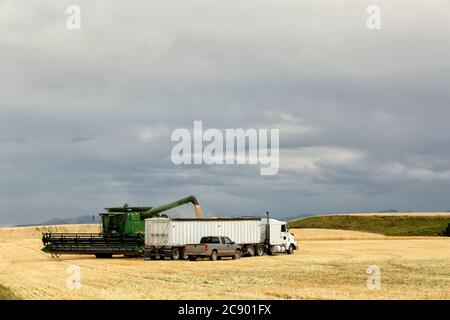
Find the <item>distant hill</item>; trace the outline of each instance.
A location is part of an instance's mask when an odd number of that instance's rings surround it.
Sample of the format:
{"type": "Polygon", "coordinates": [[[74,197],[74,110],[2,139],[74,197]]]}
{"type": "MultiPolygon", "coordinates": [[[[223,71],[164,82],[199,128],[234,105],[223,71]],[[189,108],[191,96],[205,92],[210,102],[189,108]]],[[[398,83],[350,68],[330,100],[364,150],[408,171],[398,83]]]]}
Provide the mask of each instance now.
{"type": "Polygon", "coordinates": [[[294,216],[276,217],[272,217],[278,220],[285,221],[291,221],[307,217],[315,215],[311,213],[301,213],[301,214],[294,216]]]}
{"type": "Polygon", "coordinates": [[[53,218],[44,222],[40,223],[21,225],[17,225],[17,227],[32,226],[36,226],[55,225],[76,224],[94,224],[99,222],[99,218],[98,215],[94,216],[90,215],[86,215],[82,216],[69,218],[53,218]]]}
{"type": "Polygon", "coordinates": [[[388,209],[386,210],[378,211],[378,213],[399,213],[399,211],[394,209],[388,209]]]}
{"type": "Polygon", "coordinates": [[[335,229],[359,231],[369,232],[381,234],[388,236],[436,236],[449,235],[450,227],[450,215],[441,213],[431,214],[410,213],[410,214],[397,213],[387,214],[380,213],[378,214],[344,214],[308,217],[289,222],[289,228],[306,228],[335,229]]]}
{"type": "Polygon", "coordinates": [[[414,211],[401,211],[394,209],[388,209],[386,210],[378,211],[378,213],[411,213],[414,211]]]}
{"type": "MultiPolygon", "coordinates": [[[[277,219],[284,221],[291,221],[303,218],[305,217],[318,216],[318,214],[316,213],[303,213],[293,216],[288,216],[276,218],[277,219]]],[[[412,213],[412,211],[402,211],[394,209],[387,209],[385,210],[378,211],[375,213],[412,213]]],[[[361,214],[359,213],[344,213],[349,215],[354,214],[361,214]]],[[[449,212],[450,212],[450,211],[446,211],[449,212]]]]}

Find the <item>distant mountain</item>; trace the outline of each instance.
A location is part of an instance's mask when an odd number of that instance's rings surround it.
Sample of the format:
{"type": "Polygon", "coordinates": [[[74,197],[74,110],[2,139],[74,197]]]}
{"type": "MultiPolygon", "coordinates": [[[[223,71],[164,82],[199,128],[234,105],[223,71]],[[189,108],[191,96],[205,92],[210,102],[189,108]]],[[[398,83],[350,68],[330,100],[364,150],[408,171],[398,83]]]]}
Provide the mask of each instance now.
{"type": "Polygon", "coordinates": [[[99,216],[86,215],[82,216],[70,218],[53,218],[44,222],[40,223],[31,224],[23,225],[17,225],[17,227],[30,226],[54,225],[71,224],[94,224],[99,222],[99,216]]]}

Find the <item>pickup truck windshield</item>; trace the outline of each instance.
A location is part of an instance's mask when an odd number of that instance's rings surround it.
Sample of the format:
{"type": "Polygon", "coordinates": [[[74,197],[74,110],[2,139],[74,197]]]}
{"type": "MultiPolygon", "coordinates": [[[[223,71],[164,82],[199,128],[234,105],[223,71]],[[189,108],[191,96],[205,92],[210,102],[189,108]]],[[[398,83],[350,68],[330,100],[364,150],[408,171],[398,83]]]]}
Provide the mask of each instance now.
{"type": "Polygon", "coordinates": [[[224,243],[227,244],[233,244],[233,243],[228,237],[224,237],[223,240],[224,243]]]}
{"type": "Polygon", "coordinates": [[[200,243],[203,244],[210,244],[208,243],[220,244],[220,242],[219,237],[202,237],[200,243]]]}

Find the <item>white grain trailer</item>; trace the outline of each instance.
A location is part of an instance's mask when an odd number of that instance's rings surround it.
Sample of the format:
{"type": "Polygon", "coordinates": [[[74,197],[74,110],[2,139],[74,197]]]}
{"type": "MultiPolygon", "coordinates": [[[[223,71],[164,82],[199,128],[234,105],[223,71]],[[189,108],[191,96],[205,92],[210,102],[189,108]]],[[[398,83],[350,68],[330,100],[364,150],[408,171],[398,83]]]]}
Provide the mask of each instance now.
{"type": "Polygon", "coordinates": [[[261,243],[261,217],[229,217],[207,218],[158,218],[150,218],[145,220],[145,243],[144,258],[148,259],[152,259],[168,257],[175,260],[184,258],[184,245],[199,243],[202,237],[211,236],[226,236],[236,243],[242,245],[243,253],[252,254],[264,252],[264,247],[261,243]]]}
{"type": "Polygon", "coordinates": [[[144,259],[152,259],[169,257],[174,260],[186,258],[184,255],[184,248],[186,244],[199,244],[201,237],[214,236],[225,236],[229,238],[234,242],[242,246],[242,253],[251,256],[255,255],[260,256],[265,252],[269,254],[283,252],[290,254],[299,249],[293,235],[289,233],[286,222],[268,218],[242,216],[244,217],[188,218],[164,218],[160,217],[150,218],[145,220],[145,240],[144,259]]]}

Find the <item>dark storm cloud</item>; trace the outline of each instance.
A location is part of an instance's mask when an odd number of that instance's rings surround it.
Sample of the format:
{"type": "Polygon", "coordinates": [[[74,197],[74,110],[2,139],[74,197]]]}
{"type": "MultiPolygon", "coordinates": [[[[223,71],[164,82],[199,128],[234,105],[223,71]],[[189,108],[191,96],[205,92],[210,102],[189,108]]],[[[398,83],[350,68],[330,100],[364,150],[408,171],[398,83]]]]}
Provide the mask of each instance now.
{"type": "MultiPolygon", "coordinates": [[[[82,30],[69,32],[65,27],[67,1],[34,4],[3,0],[0,5],[0,197],[2,203],[0,224],[33,223],[55,216],[74,216],[99,211],[102,207],[122,204],[153,205],[191,194],[198,196],[206,212],[212,215],[260,214],[268,210],[279,216],[290,216],[303,212],[364,211],[393,208],[413,210],[450,210],[446,194],[450,187],[448,86],[450,82],[449,3],[444,1],[382,1],[382,30],[369,32],[365,25],[367,1],[314,1],[303,3],[296,1],[194,1],[188,6],[184,1],[136,1],[130,6],[114,1],[83,1],[78,1],[82,11],[82,30]],[[194,120],[203,120],[204,128],[280,128],[280,172],[274,176],[260,176],[258,166],[175,166],[170,160],[172,130],[182,127],[192,130],[194,120]]],[[[190,215],[192,208],[182,208],[176,213],[190,215]]]]}

